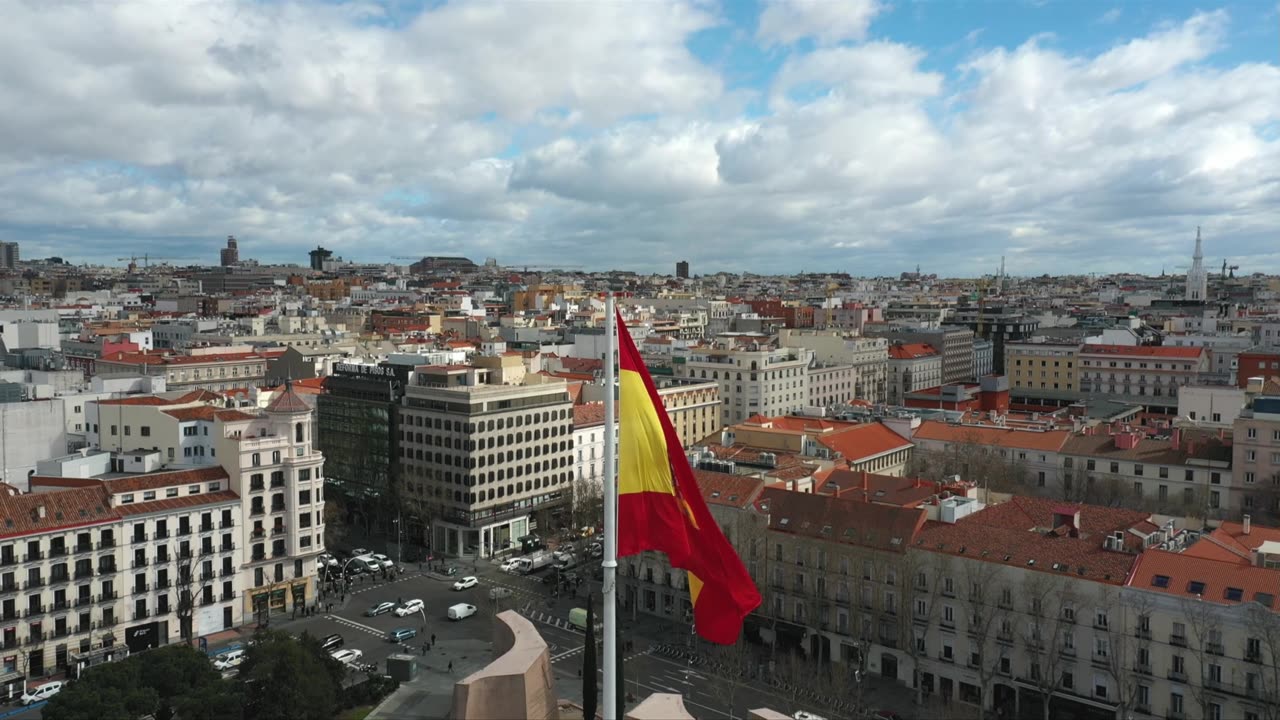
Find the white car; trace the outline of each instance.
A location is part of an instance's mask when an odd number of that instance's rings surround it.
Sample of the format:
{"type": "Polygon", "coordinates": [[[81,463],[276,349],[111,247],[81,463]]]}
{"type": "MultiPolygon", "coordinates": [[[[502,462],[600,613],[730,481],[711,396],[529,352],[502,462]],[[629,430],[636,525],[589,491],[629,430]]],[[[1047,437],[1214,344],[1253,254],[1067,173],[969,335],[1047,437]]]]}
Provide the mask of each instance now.
{"type": "Polygon", "coordinates": [[[468,604],[457,604],[448,608],[448,619],[458,621],[475,614],[477,609],[474,605],[468,604]]]}
{"type": "Polygon", "coordinates": [[[504,561],[500,566],[500,569],[504,572],[514,572],[516,568],[520,566],[520,558],[515,558],[504,561]]]}
{"type": "Polygon", "coordinates": [[[225,671],[237,667],[242,664],[245,658],[245,650],[239,649],[224,654],[218,657],[214,661],[214,667],[220,671],[225,671]]]}
{"type": "Polygon", "coordinates": [[[399,617],[404,617],[422,611],[424,604],[421,599],[412,599],[407,601],[399,607],[395,609],[394,614],[399,617]]]}
{"type": "Polygon", "coordinates": [[[366,555],[370,553],[369,549],[361,548],[356,548],[352,550],[352,556],[355,557],[366,555]]]}
{"type": "Polygon", "coordinates": [[[826,718],[815,714],[803,711],[797,711],[793,716],[793,720],[826,720],[826,718]]]}
{"type": "Polygon", "coordinates": [[[478,578],[474,576],[466,576],[457,581],[453,585],[453,589],[456,591],[461,591],[476,586],[478,583],[478,578]]]}
{"type": "Polygon", "coordinates": [[[338,567],[339,564],[336,558],[332,554],[324,553],[317,557],[317,562],[324,566],[334,567],[338,567]]]}
{"type": "Polygon", "coordinates": [[[23,693],[20,699],[21,703],[25,706],[44,701],[59,693],[63,685],[62,681],[54,681],[29,690],[23,693]]]}
{"type": "Polygon", "coordinates": [[[361,658],[363,654],[359,649],[341,649],[330,654],[332,658],[342,663],[347,664],[353,663],[361,658]]]}
{"type": "Polygon", "coordinates": [[[381,568],[390,569],[395,566],[395,562],[391,560],[388,556],[381,554],[373,554],[371,557],[383,567],[381,568]]]}

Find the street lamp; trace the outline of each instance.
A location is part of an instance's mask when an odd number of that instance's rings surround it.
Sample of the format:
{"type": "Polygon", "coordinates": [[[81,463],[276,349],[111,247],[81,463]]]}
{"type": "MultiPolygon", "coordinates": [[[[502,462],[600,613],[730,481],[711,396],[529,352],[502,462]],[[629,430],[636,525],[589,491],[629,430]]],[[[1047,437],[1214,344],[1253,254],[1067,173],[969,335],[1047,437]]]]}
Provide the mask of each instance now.
{"type": "Polygon", "coordinates": [[[397,518],[391,521],[395,524],[397,533],[397,565],[403,564],[402,549],[403,528],[401,520],[401,514],[398,512],[397,518]]]}

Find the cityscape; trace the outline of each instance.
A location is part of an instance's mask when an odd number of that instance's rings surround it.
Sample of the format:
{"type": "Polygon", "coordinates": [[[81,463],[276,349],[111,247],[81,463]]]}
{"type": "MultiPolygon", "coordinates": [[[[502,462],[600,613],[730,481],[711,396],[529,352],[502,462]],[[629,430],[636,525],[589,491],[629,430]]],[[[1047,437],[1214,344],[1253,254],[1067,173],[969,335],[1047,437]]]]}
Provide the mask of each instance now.
{"type": "Polygon", "coordinates": [[[1078,4],[1067,0],[655,0],[629,3],[348,0],[54,3],[0,2],[0,98],[0,341],[0,720],[1272,720],[1280,720],[1280,144],[1280,5],[1267,1],[1078,4]]]}

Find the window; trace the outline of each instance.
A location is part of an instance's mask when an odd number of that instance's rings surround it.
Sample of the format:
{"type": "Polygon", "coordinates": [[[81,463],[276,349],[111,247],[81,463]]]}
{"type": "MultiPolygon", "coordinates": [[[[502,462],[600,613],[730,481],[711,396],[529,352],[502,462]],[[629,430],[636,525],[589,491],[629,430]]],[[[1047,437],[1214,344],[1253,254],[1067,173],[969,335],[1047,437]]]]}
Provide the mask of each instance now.
{"type": "Polygon", "coordinates": [[[150,426],[140,426],[140,432],[141,436],[145,437],[149,437],[151,433],[150,432],[150,426]]]}

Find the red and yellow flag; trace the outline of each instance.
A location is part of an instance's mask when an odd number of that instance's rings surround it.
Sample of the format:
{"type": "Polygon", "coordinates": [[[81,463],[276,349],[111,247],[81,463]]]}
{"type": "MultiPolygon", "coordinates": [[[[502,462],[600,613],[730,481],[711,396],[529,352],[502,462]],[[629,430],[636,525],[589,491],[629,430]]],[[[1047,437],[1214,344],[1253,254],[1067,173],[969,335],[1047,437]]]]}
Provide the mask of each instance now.
{"type": "Polygon", "coordinates": [[[619,432],[618,557],[627,556],[647,550],[666,552],[673,567],[687,570],[696,632],[708,641],[731,645],[738,640],[744,619],[762,600],[749,573],[709,512],[683,450],[659,396],[619,313],[617,319],[619,342],[619,432]]]}

